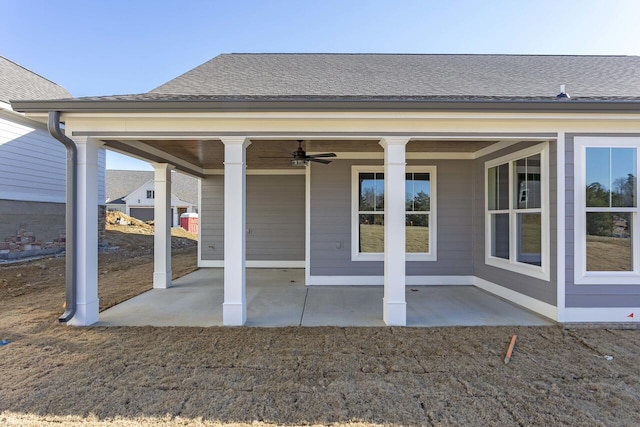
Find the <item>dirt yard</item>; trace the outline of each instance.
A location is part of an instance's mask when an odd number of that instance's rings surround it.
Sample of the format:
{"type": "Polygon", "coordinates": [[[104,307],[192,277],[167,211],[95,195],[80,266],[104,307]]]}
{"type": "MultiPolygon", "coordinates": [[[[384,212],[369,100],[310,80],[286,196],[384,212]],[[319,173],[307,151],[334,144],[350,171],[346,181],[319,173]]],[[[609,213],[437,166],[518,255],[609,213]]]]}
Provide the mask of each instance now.
{"type": "MultiPolygon", "coordinates": [[[[640,426],[640,331],[516,327],[438,328],[75,328],[57,324],[64,295],[63,259],[48,259],[0,267],[0,338],[12,341],[0,348],[0,425],[18,426],[117,425],[121,426],[228,425],[339,425],[527,426],[640,426]],[[519,335],[510,365],[502,363],[511,335],[519,335]]],[[[151,235],[132,226],[111,226],[107,238],[121,250],[100,255],[100,297],[102,309],[152,287],[151,235]]],[[[181,275],[195,268],[195,244],[186,236],[174,238],[174,275],[181,275]]]]}

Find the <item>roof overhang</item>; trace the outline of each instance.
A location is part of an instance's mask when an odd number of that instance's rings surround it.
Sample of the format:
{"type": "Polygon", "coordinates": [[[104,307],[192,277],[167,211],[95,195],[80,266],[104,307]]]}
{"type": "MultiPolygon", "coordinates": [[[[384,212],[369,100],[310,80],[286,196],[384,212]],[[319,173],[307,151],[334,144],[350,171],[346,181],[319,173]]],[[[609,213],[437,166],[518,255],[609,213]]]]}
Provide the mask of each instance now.
{"type": "Polygon", "coordinates": [[[12,101],[11,105],[15,111],[30,113],[57,111],[69,113],[130,113],[153,112],[157,113],[214,112],[255,112],[314,111],[318,112],[337,111],[428,111],[451,112],[540,112],[636,113],[640,112],[640,99],[607,99],[603,100],[557,99],[544,99],[524,100],[520,99],[440,100],[408,99],[331,99],[265,99],[147,100],[101,100],[89,99],[12,101]]]}

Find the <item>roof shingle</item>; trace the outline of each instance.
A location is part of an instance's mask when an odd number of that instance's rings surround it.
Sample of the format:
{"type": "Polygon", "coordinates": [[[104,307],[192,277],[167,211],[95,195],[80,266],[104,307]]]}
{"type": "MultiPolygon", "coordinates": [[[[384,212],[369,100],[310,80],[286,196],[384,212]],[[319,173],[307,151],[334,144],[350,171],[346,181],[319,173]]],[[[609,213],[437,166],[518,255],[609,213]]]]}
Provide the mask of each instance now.
{"type": "Polygon", "coordinates": [[[65,98],[71,98],[72,96],[65,88],[11,61],[1,56],[0,57],[0,101],[7,103],[12,100],[45,100],[65,98]]]}
{"type": "Polygon", "coordinates": [[[223,54],[150,91],[146,97],[157,96],[159,100],[188,96],[229,97],[289,97],[424,98],[450,97],[457,98],[547,98],[557,96],[561,84],[565,84],[571,97],[590,98],[640,98],[640,56],[555,56],[533,55],[419,55],[397,54],[223,54]]]}

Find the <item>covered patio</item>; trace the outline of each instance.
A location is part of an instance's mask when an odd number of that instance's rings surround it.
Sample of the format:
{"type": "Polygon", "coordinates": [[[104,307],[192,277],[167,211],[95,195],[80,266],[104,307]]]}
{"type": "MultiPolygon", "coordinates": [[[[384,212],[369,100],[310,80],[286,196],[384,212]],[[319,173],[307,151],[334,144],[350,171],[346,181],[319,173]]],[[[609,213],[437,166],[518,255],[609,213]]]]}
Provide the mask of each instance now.
{"type": "MultiPolygon", "coordinates": [[[[247,269],[247,326],[263,327],[314,326],[384,326],[382,315],[383,288],[379,286],[305,286],[303,269],[247,269]]],[[[201,268],[195,272],[174,281],[170,289],[154,289],[106,310],[99,315],[98,326],[185,326],[200,327],[223,326],[223,268],[201,268]]],[[[453,326],[541,326],[553,324],[550,320],[483,291],[477,287],[465,285],[448,286],[412,286],[406,288],[407,314],[407,326],[422,327],[453,326]]]]}

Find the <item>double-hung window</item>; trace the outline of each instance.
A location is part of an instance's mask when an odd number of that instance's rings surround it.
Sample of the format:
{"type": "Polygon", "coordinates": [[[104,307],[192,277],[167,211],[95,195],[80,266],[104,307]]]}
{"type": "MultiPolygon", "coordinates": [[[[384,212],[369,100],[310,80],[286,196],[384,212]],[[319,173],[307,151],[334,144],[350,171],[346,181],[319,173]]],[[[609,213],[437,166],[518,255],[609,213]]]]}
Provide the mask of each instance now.
{"type": "Polygon", "coordinates": [[[640,280],[640,269],[638,255],[638,193],[637,182],[640,142],[640,138],[613,138],[575,137],[574,142],[575,161],[574,166],[575,241],[574,266],[575,284],[638,284],[640,280]]]}
{"type": "Polygon", "coordinates": [[[487,264],[543,279],[549,281],[549,234],[547,142],[485,163],[485,177],[486,189],[485,260],[487,264]]]}
{"type": "MultiPolygon", "coordinates": [[[[385,199],[384,172],[382,166],[353,166],[352,171],[352,260],[370,261],[383,260],[385,219],[384,210],[385,199]]],[[[406,260],[411,261],[427,261],[436,260],[436,197],[435,166],[410,166],[406,168],[405,183],[405,234],[406,260]]]]}

